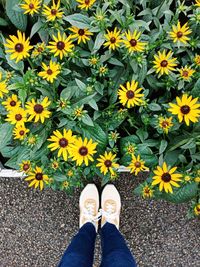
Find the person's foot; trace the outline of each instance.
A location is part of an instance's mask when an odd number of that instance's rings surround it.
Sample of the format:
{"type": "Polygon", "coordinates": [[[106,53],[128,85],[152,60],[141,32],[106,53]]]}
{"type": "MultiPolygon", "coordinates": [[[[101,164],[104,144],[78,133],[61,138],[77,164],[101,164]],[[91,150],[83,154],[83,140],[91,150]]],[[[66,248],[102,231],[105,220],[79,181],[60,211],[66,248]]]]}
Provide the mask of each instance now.
{"type": "Polygon", "coordinates": [[[121,200],[120,195],[118,191],[114,185],[109,184],[104,187],[101,197],[101,212],[102,216],[101,221],[101,227],[103,227],[106,222],[112,223],[113,224],[119,229],[120,214],[121,206],[121,200]]]}
{"type": "Polygon", "coordinates": [[[98,215],[99,205],[99,194],[97,188],[94,184],[88,184],[83,190],[81,193],[79,201],[80,213],[79,227],[81,228],[85,223],[90,222],[95,226],[97,233],[98,227],[98,219],[99,213],[98,215]]]}

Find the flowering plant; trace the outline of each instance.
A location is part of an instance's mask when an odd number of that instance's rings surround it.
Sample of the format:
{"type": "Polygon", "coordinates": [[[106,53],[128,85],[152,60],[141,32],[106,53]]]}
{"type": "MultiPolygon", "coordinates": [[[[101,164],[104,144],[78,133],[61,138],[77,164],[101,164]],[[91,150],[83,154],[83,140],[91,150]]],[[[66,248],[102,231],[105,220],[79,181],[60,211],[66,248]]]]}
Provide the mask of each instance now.
{"type": "Polygon", "coordinates": [[[129,1],[123,0],[96,1],[92,0],[10,0],[1,2],[4,10],[0,15],[0,24],[2,28],[0,48],[0,150],[5,166],[23,171],[30,186],[42,189],[46,187],[71,191],[96,175],[102,179],[102,185],[117,178],[119,165],[124,165],[134,176],[148,170],[148,179],[141,178],[141,182],[134,192],[146,198],[164,199],[176,203],[191,201],[190,216],[200,215],[200,105],[198,98],[200,91],[200,60],[199,47],[200,1],[146,0],[129,1]]]}

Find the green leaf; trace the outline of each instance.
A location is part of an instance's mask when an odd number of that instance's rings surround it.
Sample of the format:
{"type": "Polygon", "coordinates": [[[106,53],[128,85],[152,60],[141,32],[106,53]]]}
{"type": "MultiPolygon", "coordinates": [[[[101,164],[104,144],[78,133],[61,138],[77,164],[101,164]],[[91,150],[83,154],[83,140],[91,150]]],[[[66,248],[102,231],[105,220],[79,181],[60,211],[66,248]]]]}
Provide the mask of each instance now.
{"type": "Polygon", "coordinates": [[[9,123],[3,123],[5,124],[1,124],[0,129],[0,150],[4,148],[10,141],[12,137],[13,125],[12,125],[9,123]]]}
{"type": "Polygon", "coordinates": [[[75,81],[78,86],[79,87],[81,91],[85,91],[86,87],[85,83],[84,83],[78,79],[76,78],[75,77],[75,81]]]}
{"type": "Polygon", "coordinates": [[[24,69],[24,65],[23,61],[20,61],[17,63],[13,60],[10,59],[10,55],[6,55],[5,57],[6,57],[7,62],[13,69],[23,71],[24,69]]]}
{"type": "Polygon", "coordinates": [[[187,202],[196,197],[197,196],[198,188],[198,184],[194,182],[190,183],[189,183],[178,189],[174,189],[174,193],[172,194],[168,193],[163,193],[161,196],[161,198],[171,202],[174,203],[182,203],[187,202]]]}
{"type": "Polygon", "coordinates": [[[168,143],[166,140],[162,140],[160,144],[159,150],[159,154],[161,154],[166,150],[168,143]]]}
{"type": "Polygon", "coordinates": [[[42,28],[43,24],[39,18],[38,20],[32,27],[30,35],[30,37],[31,39],[34,34],[35,34],[42,28]]]}
{"type": "Polygon", "coordinates": [[[0,26],[8,26],[9,25],[7,21],[4,19],[0,17],[0,26]]]}
{"type": "Polygon", "coordinates": [[[82,122],[85,124],[90,126],[94,126],[94,124],[92,120],[88,114],[85,114],[82,118],[82,122]]]}
{"type": "Polygon", "coordinates": [[[95,92],[94,94],[87,96],[84,98],[82,98],[72,105],[72,109],[73,108],[77,106],[81,106],[88,103],[96,94],[95,92]]]}
{"type": "Polygon", "coordinates": [[[75,13],[75,14],[67,16],[64,16],[63,19],[65,20],[74,26],[75,26],[82,29],[86,28],[90,28],[91,19],[87,16],[83,15],[79,13],[75,13]]]}
{"type": "Polygon", "coordinates": [[[200,93],[200,77],[195,84],[191,92],[192,96],[195,97],[199,97],[200,93]]]}
{"type": "Polygon", "coordinates": [[[100,32],[96,37],[93,49],[92,54],[95,54],[100,48],[104,42],[105,40],[104,33],[100,32]]]}
{"type": "Polygon", "coordinates": [[[141,142],[144,142],[148,137],[148,132],[147,132],[142,129],[138,129],[136,132],[137,136],[140,138],[141,142]]]}
{"type": "Polygon", "coordinates": [[[26,30],[27,24],[27,16],[22,13],[24,12],[23,10],[20,12],[14,10],[14,7],[19,4],[19,1],[17,0],[6,0],[6,13],[8,17],[14,26],[18,28],[20,30],[24,32],[26,30]]]}
{"type": "Polygon", "coordinates": [[[159,105],[155,103],[150,103],[148,106],[150,110],[154,111],[158,111],[162,109],[161,108],[160,105],[159,105]]]}
{"type": "Polygon", "coordinates": [[[95,100],[93,99],[92,99],[88,102],[88,106],[89,104],[94,110],[98,110],[98,106],[95,100]]]}
{"type": "Polygon", "coordinates": [[[164,160],[167,164],[172,166],[176,164],[178,160],[178,157],[181,152],[181,150],[175,150],[173,151],[167,151],[165,155],[164,160]]]}
{"type": "Polygon", "coordinates": [[[122,62],[115,58],[110,58],[108,62],[111,64],[118,66],[124,67],[124,64],[122,62]]]}

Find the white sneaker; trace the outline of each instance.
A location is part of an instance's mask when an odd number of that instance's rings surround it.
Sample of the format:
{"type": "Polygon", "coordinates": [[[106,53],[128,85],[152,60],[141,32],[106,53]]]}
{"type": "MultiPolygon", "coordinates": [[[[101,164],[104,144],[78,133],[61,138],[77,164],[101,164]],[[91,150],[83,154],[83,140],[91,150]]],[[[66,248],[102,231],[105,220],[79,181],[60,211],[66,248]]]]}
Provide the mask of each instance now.
{"type": "Polygon", "coordinates": [[[99,207],[99,194],[97,188],[94,184],[88,184],[83,190],[81,193],[79,201],[80,212],[79,227],[81,228],[85,223],[89,222],[93,223],[96,229],[96,233],[98,229],[98,221],[100,217],[100,214],[98,213],[99,207]]]}
{"type": "Polygon", "coordinates": [[[112,223],[113,224],[119,229],[120,214],[121,206],[121,200],[120,195],[118,191],[114,185],[109,184],[104,187],[101,197],[101,212],[102,216],[101,223],[101,227],[103,227],[106,222],[112,223]]]}

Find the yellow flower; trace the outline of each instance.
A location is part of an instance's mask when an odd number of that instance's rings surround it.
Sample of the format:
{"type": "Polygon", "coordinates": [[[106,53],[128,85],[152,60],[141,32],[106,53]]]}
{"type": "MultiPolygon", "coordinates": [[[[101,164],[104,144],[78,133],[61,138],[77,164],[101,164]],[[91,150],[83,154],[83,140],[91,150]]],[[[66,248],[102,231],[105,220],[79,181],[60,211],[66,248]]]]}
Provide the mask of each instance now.
{"type": "Polygon", "coordinates": [[[81,118],[84,114],[83,106],[79,107],[76,107],[73,112],[74,117],[77,118],[81,118]]]}
{"type": "Polygon", "coordinates": [[[44,4],[43,15],[46,17],[47,21],[53,21],[57,18],[58,19],[62,18],[63,13],[60,8],[60,0],[57,1],[57,4],[55,4],[55,0],[53,0],[53,5],[50,7],[48,7],[48,6],[44,4]]]}
{"type": "Polygon", "coordinates": [[[25,180],[30,182],[29,187],[33,187],[32,186],[36,188],[39,186],[41,191],[42,189],[43,191],[44,185],[45,182],[46,184],[48,180],[48,176],[47,175],[43,173],[43,169],[40,167],[36,166],[34,170],[33,171],[28,173],[28,177],[26,178],[25,179],[25,180]]]}
{"type": "Polygon", "coordinates": [[[194,208],[194,212],[196,216],[199,216],[200,214],[200,204],[196,204],[196,206],[194,208]]]}
{"type": "Polygon", "coordinates": [[[76,2],[80,3],[78,6],[79,8],[88,10],[95,2],[97,0],[76,0],[76,2]]]}
{"type": "Polygon", "coordinates": [[[163,131],[164,133],[168,134],[169,130],[173,125],[172,120],[174,118],[170,117],[169,118],[163,117],[159,117],[158,121],[159,125],[159,126],[163,131]]]}
{"type": "Polygon", "coordinates": [[[59,162],[57,160],[53,160],[53,162],[51,164],[51,168],[55,170],[57,170],[59,167],[59,162]]]}
{"type": "Polygon", "coordinates": [[[15,59],[17,63],[18,62],[23,59],[30,56],[29,51],[32,47],[30,44],[29,38],[25,39],[25,34],[20,32],[18,29],[17,33],[17,37],[13,35],[9,35],[9,38],[11,39],[6,39],[5,47],[9,49],[6,49],[5,51],[6,53],[10,53],[10,58],[11,60],[15,59]]]}
{"type": "Polygon", "coordinates": [[[191,177],[189,175],[185,175],[187,176],[184,176],[184,180],[187,182],[191,180],[191,177]]]}
{"type": "Polygon", "coordinates": [[[107,41],[104,44],[104,46],[109,47],[110,50],[114,50],[119,47],[122,42],[122,40],[120,34],[121,30],[117,31],[119,30],[115,27],[114,31],[111,31],[107,30],[107,34],[104,35],[107,41]]]}
{"type": "Polygon", "coordinates": [[[11,109],[7,115],[7,117],[8,118],[4,119],[12,124],[16,124],[16,126],[24,125],[24,124],[27,120],[27,113],[23,108],[20,107],[16,108],[12,110],[11,109]]]}
{"type": "Polygon", "coordinates": [[[23,4],[20,4],[20,7],[25,10],[24,14],[28,14],[33,15],[36,13],[38,13],[41,6],[40,7],[41,1],[39,0],[23,0],[23,4]]]}
{"type": "Polygon", "coordinates": [[[23,160],[21,164],[19,164],[20,168],[20,171],[24,171],[22,172],[27,173],[30,171],[31,171],[31,164],[30,160],[24,160],[24,162],[23,160]]]}
{"type": "Polygon", "coordinates": [[[182,79],[187,81],[190,80],[191,76],[195,73],[195,70],[191,69],[191,67],[189,67],[186,65],[187,66],[180,68],[182,69],[179,69],[180,76],[182,79]]]}
{"type": "Polygon", "coordinates": [[[146,43],[145,42],[141,42],[139,39],[141,35],[141,32],[138,32],[136,29],[132,34],[129,29],[125,34],[126,38],[126,40],[123,40],[123,44],[124,43],[126,48],[128,49],[129,53],[138,52],[142,52],[146,49],[145,48],[146,43]]]}
{"type": "Polygon", "coordinates": [[[195,6],[200,7],[200,0],[196,0],[195,5],[195,6]]]}
{"type": "Polygon", "coordinates": [[[42,64],[43,71],[39,72],[38,75],[39,76],[51,83],[53,83],[54,79],[56,79],[58,74],[62,71],[59,70],[61,69],[60,64],[59,64],[55,62],[51,61],[50,60],[49,65],[46,65],[43,61],[42,64]]]}
{"type": "Polygon", "coordinates": [[[160,73],[160,75],[167,74],[168,76],[170,71],[174,71],[176,69],[173,67],[177,66],[177,63],[175,63],[176,59],[177,58],[172,58],[172,53],[170,50],[166,55],[166,50],[164,49],[165,50],[161,53],[162,52],[158,51],[158,55],[154,55],[155,62],[154,60],[153,63],[156,64],[152,67],[156,69],[156,73],[160,73]]]}
{"type": "Polygon", "coordinates": [[[147,185],[145,186],[144,186],[142,190],[142,194],[143,198],[152,198],[154,190],[153,190],[147,185]]]}
{"type": "Polygon", "coordinates": [[[69,188],[70,184],[68,181],[64,181],[63,183],[62,181],[62,189],[65,189],[69,188]]]}
{"type": "Polygon", "coordinates": [[[198,118],[200,117],[200,104],[197,104],[198,98],[196,98],[192,99],[192,96],[188,96],[187,94],[183,94],[182,97],[183,98],[176,97],[176,100],[177,104],[171,103],[169,103],[170,107],[168,110],[173,114],[178,116],[179,122],[183,122],[183,119],[188,127],[191,120],[193,123],[198,122],[198,118]]]}
{"type": "Polygon", "coordinates": [[[46,97],[41,101],[43,102],[36,102],[35,99],[31,99],[31,101],[27,102],[26,105],[28,115],[30,115],[30,118],[29,116],[28,121],[30,121],[34,119],[34,123],[35,122],[41,121],[43,124],[45,119],[50,117],[51,112],[47,110],[47,107],[50,105],[51,101],[49,101],[48,97],[46,97]]]}
{"type": "Polygon", "coordinates": [[[200,66],[200,55],[196,55],[194,59],[195,64],[198,66],[200,66]]]}
{"type": "Polygon", "coordinates": [[[89,60],[89,64],[94,67],[99,63],[99,58],[95,56],[92,56],[89,60]]]}
{"type": "Polygon", "coordinates": [[[194,180],[196,183],[200,183],[200,177],[195,177],[194,180]]]}
{"type": "Polygon", "coordinates": [[[109,171],[111,174],[112,175],[116,174],[115,173],[113,169],[113,168],[115,169],[119,167],[119,164],[116,163],[116,154],[112,154],[112,152],[107,152],[107,151],[103,154],[105,155],[101,155],[99,156],[101,157],[97,158],[97,162],[98,160],[99,162],[96,166],[100,168],[101,174],[102,172],[105,176],[109,171]]]}
{"type": "Polygon", "coordinates": [[[92,139],[88,140],[86,137],[84,140],[80,137],[75,140],[74,144],[71,144],[69,148],[70,157],[71,157],[73,161],[76,161],[76,165],[80,166],[83,162],[84,162],[87,167],[89,163],[89,159],[91,161],[94,161],[92,155],[96,153],[96,148],[97,144],[95,141],[94,144],[92,139]]]}
{"type": "Polygon", "coordinates": [[[63,158],[66,162],[68,158],[69,148],[70,144],[73,144],[75,140],[75,136],[72,135],[72,131],[70,130],[66,131],[66,129],[64,129],[62,134],[59,130],[53,131],[53,135],[47,140],[51,142],[53,142],[47,147],[52,151],[59,149],[58,150],[58,157],[63,156],[63,158]]]}
{"type": "Polygon", "coordinates": [[[53,39],[54,41],[49,42],[50,45],[46,47],[49,48],[51,53],[53,53],[55,57],[58,56],[59,56],[61,60],[63,57],[64,56],[71,52],[72,52],[72,48],[75,46],[72,43],[71,36],[66,37],[65,33],[64,32],[62,36],[60,32],[58,32],[57,37],[54,35],[53,34],[53,39]]]}
{"type": "Polygon", "coordinates": [[[187,41],[191,39],[190,38],[186,36],[189,35],[192,31],[189,29],[188,24],[189,23],[185,23],[181,28],[180,22],[179,20],[177,26],[173,25],[172,27],[172,31],[170,32],[169,33],[170,38],[174,40],[173,41],[174,43],[178,42],[178,41],[182,43],[187,44],[187,41]]]}
{"type": "Polygon", "coordinates": [[[37,140],[36,136],[32,135],[31,134],[28,138],[27,143],[32,146],[33,145],[35,145],[37,140]]]}
{"type": "Polygon", "coordinates": [[[140,93],[143,89],[142,88],[138,88],[138,82],[134,80],[132,80],[131,83],[129,82],[126,83],[126,87],[125,87],[122,85],[120,85],[120,88],[122,88],[118,90],[118,94],[119,96],[120,102],[123,106],[127,106],[127,108],[130,108],[135,106],[136,105],[140,105],[141,101],[142,102],[141,98],[145,95],[140,93]]]}
{"type": "Polygon", "coordinates": [[[16,126],[13,131],[14,139],[25,140],[23,139],[27,136],[25,135],[31,130],[27,129],[24,125],[18,125],[20,126],[16,126]]]}
{"type": "Polygon", "coordinates": [[[21,103],[22,102],[18,100],[18,96],[14,94],[12,94],[12,96],[7,98],[6,100],[2,102],[2,105],[4,105],[7,111],[13,110],[14,109],[20,107],[21,103]]]}
{"type": "Polygon", "coordinates": [[[72,177],[74,175],[74,171],[72,170],[68,170],[67,172],[67,176],[70,177],[72,177]]]}
{"type": "Polygon", "coordinates": [[[163,167],[157,166],[157,169],[153,171],[156,175],[152,178],[154,181],[152,183],[153,186],[159,184],[159,191],[163,191],[163,188],[167,194],[169,192],[172,193],[173,193],[172,186],[176,187],[180,187],[180,186],[177,182],[181,181],[182,176],[181,174],[173,173],[176,171],[177,167],[174,167],[170,169],[169,168],[165,162],[164,162],[162,166],[163,167]]]}
{"type": "Polygon", "coordinates": [[[137,156],[137,157],[134,155],[132,155],[132,159],[131,162],[128,167],[128,168],[132,169],[130,171],[130,173],[135,173],[133,174],[138,175],[139,172],[144,171],[148,171],[149,169],[149,168],[145,166],[145,161],[143,161],[140,157],[140,155],[137,156]]]}
{"type": "Polygon", "coordinates": [[[43,42],[41,43],[39,43],[35,46],[33,51],[32,52],[32,57],[36,58],[37,57],[43,53],[45,49],[45,43],[43,42]]]}
{"type": "Polygon", "coordinates": [[[2,74],[0,71],[0,98],[3,98],[3,95],[8,93],[7,85],[5,79],[3,82],[2,79],[2,74]]]}
{"type": "Polygon", "coordinates": [[[68,29],[74,33],[75,34],[70,35],[72,36],[70,37],[75,39],[78,38],[78,44],[82,43],[80,42],[86,43],[87,40],[90,40],[90,37],[88,37],[94,34],[87,29],[81,29],[74,26],[68,29]]]}

